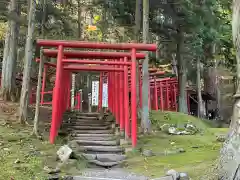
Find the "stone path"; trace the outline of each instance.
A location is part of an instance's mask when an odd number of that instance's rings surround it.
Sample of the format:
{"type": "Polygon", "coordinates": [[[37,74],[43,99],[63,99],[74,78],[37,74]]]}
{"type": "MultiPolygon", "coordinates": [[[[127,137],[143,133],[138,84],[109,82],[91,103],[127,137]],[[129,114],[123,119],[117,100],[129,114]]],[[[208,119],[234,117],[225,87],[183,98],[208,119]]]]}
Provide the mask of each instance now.
{"type": "Polygon", "coordinates": [[[109,170],[97,169],[90,169],[85,171],[82,176],[78,176],[74,177],[74,180],[147,180],[149,179],[143,176],[139,176],[135,174],[131,173],[129,173],[120,168],[114,168],[109,170]]]}
{"type": "Polygon", "coordinates": [[[75,148],[74,152],[79,153],[79,155],[84,156],[87,160],[89,164],[93,164],[105,168],[109,168],[114,166],[119,165],[124,161],[125,157],[124,152],[125,154],[124,148],[120,147],[120,142],[115,135],[115,131],[112,127],[114,122],[112,117],[111,119],[110,116],[105,116],[101,117],[99,113],[76,113],[78,114],[71,115],[68,123],[65,123],[65,128],[67,128],[72,137],[72,141],[75,147],[70,148],[75,148]]]}
{"type": "MultiPolygon", "coordinates": [[[[144,176],[140,176],[133,173],[127,172],[121,168],[121,165],[125,159],[125,151],[120,145],[120,141],[115,135],[115,129],[113,128],[114,122],[113,118],[110,118],[110,116],[105,116],[101,117],[99,113],[70,113],[66,116],[68,117],[68,121],[63,123],[63,128],[67,128],[72,137],[72,141],[69,144],[73,151],[80,154],[79,155],[84,156],[90,165],[94,165],[81,174],[81,176],[77,176],[73,177],[73,180],[151,180],[144,176]]],[[[171,179],[160,179],[163,180],[173,180],[171,179]]]]}

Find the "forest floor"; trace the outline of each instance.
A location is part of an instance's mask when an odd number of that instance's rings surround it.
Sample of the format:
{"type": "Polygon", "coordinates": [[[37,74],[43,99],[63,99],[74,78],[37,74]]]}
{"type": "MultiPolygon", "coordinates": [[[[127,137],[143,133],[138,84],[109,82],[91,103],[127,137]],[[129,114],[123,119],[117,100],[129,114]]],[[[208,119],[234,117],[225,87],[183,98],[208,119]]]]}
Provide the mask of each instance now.
{"type": "Polygon", "coordinates": [[[149,151],[153,154],[148,157],[139,151],[128,153],[128,161],[126,164],[126,169],[131,172],[140,173],[146,176],[154,178],[163,176],[168,170],[173,169],[179,172],[186,172],[194,180],[205,179],[203,180],[211,179],[214,174],[217,161],[222,143],[217,140],[217,137],[225,136],[229,128],[216,128],[216,124],[211,121],[198,119],[194,117],[179,113],[171,112],[152,112],[151,117],[156,122],[158,122],[157,126],[160,126],[164,124],[176,124],[178,127],[190,122],[196,126],[200,131],[194,135],[169,135],[162,131],[155,131],[155,133],[150,135],[140,137],[138,141],[138,149],[141,149],[141,152],[149,151]],[[177,151],[181,148],[181,152],[177,151]]]}
{"type": "MultiPolygon", "coordinates": [[[[63,138],[57,138],[55,145],[50,144],[48,140],[49,130],[50,124],[51,112],[49,108],[40,108],[40,124],[39,128],[43,136],[43,140],[38,139],[34,136],[32,136],[32,131],[33,127],[30,125],[20,125],[17,120],[16,113],[19,104],[11,103],[5,103],[0,100],[0,160],[1,164],[0,173],[0,180],[28,180],[32,179],[41,180],[45,180],[50,175],[47,175],[47,170],[56,168],[57,164],[57,157],[56,153],[60,146],[66,143],[68,141],[63,138]]],[[[72,173],[79,172],[79,169],[82,169],[81,165],[77,165],[76,167],[70,169],[64,168],[60,168],[63,175],[72,171],[72,173]]],[[[33,116],[33,108],[30,113],[31,115],[29,118],[30,120],[33,116]]]]}
{"type": "MultiPolygon", "coordinates": [[[[204,175],[209,173],[212,174],[212,170],[214,169],[221,145],[216,139],[219,134],[226,134],[227,128],[215,128],[212,123],[189,116],[178,113],[169,112],[163,113],[154,111],[151,115],[155,122],[158,122],[157,126],[167,123],[176,124],[183,124],[189,121],[196,125],[202,132],[195,135],[168,135],[160,131],[156,131],[151,135],[139,137],[138,146],[141,151],[150,150],[157,155],[149,157],[142,156],[138,150],[128,154],[125,170],[150,177],[159,177],[165,174],[168,169],[174,169],[180,172],[187,172],[193,180],[197,180],[204,175]],[[182,148],[185,152],[169,155],[171,154],[161,155],[164,153],[176,150],[178,148],[182,148]]],[[[46,179],[46,167],[51,168],[55,168],[58,163],[56,153],[60,146],[67,143],[67,139],[63,138],[57,138],[56,144],[52,145],[48,141],[51,113],[50,108],[40,108],[40,129],[43,135],[43,140],[38,139],[32,135],[32,125],[27,125],[23,126],[17,121],[16,112],[18,104],[6,104],[0,100],[0,160],[1,164],[0,173],[0,180],[10,179],[15,180],[25,180],[34,178],[39,180],[46,179]]],[[[86,164],[81,162],[70,167],[60,168],[63,175],[67,173],[71,175],[84,170],[86,164]]],[[[30,113],[30,120],[33,116],[33,108],[30,113]]]]}

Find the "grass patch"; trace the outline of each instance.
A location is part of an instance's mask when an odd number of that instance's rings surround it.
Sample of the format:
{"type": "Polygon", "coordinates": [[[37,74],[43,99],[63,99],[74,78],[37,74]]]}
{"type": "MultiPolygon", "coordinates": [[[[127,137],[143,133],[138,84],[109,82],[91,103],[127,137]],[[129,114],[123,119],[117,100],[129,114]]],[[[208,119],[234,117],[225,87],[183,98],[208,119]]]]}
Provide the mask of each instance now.
{"type": "Polygon", "coordinates": [[[180,172],[187,172],[193,180],[197,180],[206,172],[213,168],[218,157],[220,148],[222,144],[216,141],[216,134],[222,134],[227,132],[227,128],[215,128],[215,125],[213,123],[206,120],[201,120],[194,117],[179,113],[173,112],[155,112],[157,111],[151,113],[151,118],[154,118],[154,122],[158,126],[165,124],[174,124],[181,125],[190,122],[195,125],[203,131],[195,135],[168,135],[163,132],[159,132],[159,131],[154,134],[145,136],[139,138],[138,143],[139,148],[149,150],[156,154],[156,156],[149,157],[145,157],[138,153],[132,153],[128,154],[129,158],[128,159],[127,169],[134,172],[139,173],[146,175],[150,177],[159,177],[165,174],[167,170],[174,169],[180,172]],[[173,151],[182,147],[186,152],[182,153],[174,154],[162,155],[163,152],[173,151]]]}
{"type": "Polygon", "coordinates": [[[199,119],[193,116],[187,115],[183,113],[175,112],[168,112],[152,111],[150,114],[150,118],[152,122],[155,126],[160,126],[164,124],[173,124],[182,125],[187,123],[190,122],[195,125],[199,128],[204,129],[212,127],[217,127],[218,125],[213,122],[215,121],[212,121],[204,119],[199,120],[199,119]]]}
{"type": "MultiPolygon", "coordinates": [[[[1,164],[0,173],[0,180],[10,179],[11,178],[15,180],[26,180],[30,179],[43,180],[47,179],[48,176],[44,170],[44,166],[48,166],[50,168],[55,168],[59,162],[56,159],[57,157],[56,153],[60,146],[66,143],[66,139],[57,137],[55,145],[50,144],[48,140],[48,132],[45,133],[44,140],[40,140],[32,136],[31,135],[32,131],[32,127],[24,127],[18,124],[4,124],[5,120],[0,120],[0,160],[1,164]]],[[[66,174],[70,175],[80,171],[77,169],[82,169],[81,163],[77,162],[71,167],[75,168],[70,168],[67,166],[61,168],[61,174],[64,175],[66,174]]]]}

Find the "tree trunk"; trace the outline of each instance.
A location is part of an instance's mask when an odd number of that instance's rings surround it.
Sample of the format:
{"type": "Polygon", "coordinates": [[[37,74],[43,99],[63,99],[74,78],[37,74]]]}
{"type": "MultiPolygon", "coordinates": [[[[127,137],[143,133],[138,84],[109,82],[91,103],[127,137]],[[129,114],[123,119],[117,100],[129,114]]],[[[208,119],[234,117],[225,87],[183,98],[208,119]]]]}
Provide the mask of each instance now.
{"type": "Polygon", "coordinates": [[[1,92],[4,88],[5,89],[6,84],[5,79],[6,79],[5,76],[6,62],[7,62],[9,51],[8,53],[9,49],[10,35],[10,23],[9,23],[6,34],[4,48],[3,56],[2,69],[1,84],[1,92]]]}
{"type": "Polygon", "coordinates": [[[160,59],[160,41],[161,39],[159,35],[156,35],[156,43],[157,45],[156,58],[157,63],[160,59]]]}
{"type": "MultiPolygon", "coordinates": [[[[134,35],[134,39],[136,43],[139,42],[139,36],[141,28],[141,3],[142,5],[141,1],[143,0],[136,0],[135,11],[135,18],[134,35]]],[[[137,115],[138,119],[141,119],[141,115],[142,113],[140,105],[140,94],[139,89],[140,85],[139,82],[140,78],[139,80],[139,75],[141,72],[139,70],[139,62],[137,62],[136,71],[136,78],[137,94],[137,115]]]]}
{"type": "Polygon", "coordinates": [[[46,12],[47,8],[47,0],[41,0],[42,6],[42,11],[43,15],[41,25],[41,34],[43,39],[45,39],[45,25],[46,21],[47,11],[46,12]]]}
{"type": "Polygon", "coordinates": [[[79,0],[77,1],[78,5],[78,39],[80,40],[82,36],[81,23],[81,0],[79,0]]]}
{"type": "MultiPolygon", "coordinates": [[[[150,131],[150,128],[151,124],[149,118],[149,108],[148,104],[149,94],[149,74],[148,70],[149,66],[149,56],[147,51],[146,53],[146,57],[144,61],[143,60],[142,73],[143,78],[142,85],[142,119],[141,123],[142,127],[144,130],[144,132],[146,132],[150,131]]],[[[146,43],[148,42],[149,28],[149,0],[143,0],[143,42],[146,43]]]]}
{"type": "MultiPolygon", "coordinates": [[[[240,86],[238,83],[238,86],[235,97],[236,98],[233,110],[232,121],[231,119],[230,130],[228,136],[221,150],[221,154],[219,166],[219,179],[224,180],[235,180],[240,179],[240,173],[239,169],[240,165],[239,166],[240,158],[240,105],[240,86]]],[[[240,26],[240,1],[238,0],[233,0],[233,8],[232,27],[233,41],[236,48],[237,68],[238,81],[240,78],[240,34],[239,30],[240,26]]]]}
{"type": "MultiPolygon", "coordinates": [[[[16,77],[15,79],[16,73],[17,52],[18,39],[19,33],[19,25],[14,19],[10,19],[12,20],[9,20],[9,27],[6,38],[5,42],[4,57],[3,62],[2,77],[2,96],[4,100],[9,101],[7,100],[16,101],[16,91],[17,93],[16,84],[16,77]]],[[[20,9],[18,4],[16,0],[11,0],[10,5],[9,11],[16,14],[16,16],[19,16],[20,9]]]]}
{"type": "Polygon", "coordinates": [[[176,54],[172,54],[172,70],[174,75],[175,73],[176,77],[178,77],[177,63],[176,58],[176,54]]]}
{"type": "MultiPolygon", "coordinates": [[[[234,105],[232,118],[229,131],[228,136],[220,152],[220,158],[218,170],[219,170],[219,179],[224,180],[235,180],[240,179],[239,163],[240,161],[240,120],[239,122],[240,116],[240,94],[239,87],[238,85],[238,90],[235,96],[236,100],[234,105]]],[[[239,63],[238,66],[240,65],[239,63]]]]}
{"type": "Polygon", "coordinates": [[[21,123],[25,123],[27,120],[27,113],[28,109],[29,97],[28,99],[29,94],[31,67],[33,52],[33,36],[35,25],[35,18],[36,4],[34,0],[30,0],[30,7],[28,17],[28,29],[26,42],[25,53],[25,58],[24,67],[23,78],[21,94],[20,102],[19,115],[19,119],[21,123]]]}
{"type": "Polygon", "coordinates": [[[141,1],[143,0],[136,0],[135,13],[135,19],[134,34],[134,40],[137,42],[139,42],[139,36],[141,28],[141,6],[142,2],[141,1]]]}
{"type": "Polygon", "coordinates": [[[39,136],[38,131],[39,117],[40,103],[41,91],[42,81],[42,77],[44,62],[44,58],[42,50],[41,52],[39,65],[38,80],[37,88],[36,97],[36,101],[34,123],[33,133],[38,137],[39,136]]]}
{"type": "Polygon", "coordinates": [[[182,57],[184,42],[184,36],[181,27],[180,27],[178,32],[178,36],[177,49],[176,55],[178,67],[178,84],[179,88],[178,105],[178,111],[184,113],[188,113],[187,103],[186,90],[186,83],[187,79],[186,70],[186,60],[182,57]]]}
{"type": "Polygon", "coordinates": [[[215,70],[216,74],[215,81],[216,93],[215,91],[216,95],[216,110],[217,110],[216,112],[217,120],[221,120],[222,119],[221,108],[221,93],[219,85],[220,85],[219,82],[219,77],[217,71],[218,64],[216,60],[215,61],[215,70]]]}
{"type": "MultiPolygon", "coordinates": [[[[38,130],[39,120],[40,102],[40,97],[41,97],[40,93],[41,93],[42,80],[42,76],[44,64],[45,61],[42,50],[41,48],[40,57],[39,67],[38,76],[38,80],[36,96],[36,101],[35,112],[34,123],[33,134],[35,134],[38,138],[39,136],[38,130]]],[[[41,34],[43,39],[45,39],[45,28],[46,10],[47,0],[41,0],[42,6],[43,18],[41,24],[41,34]]]]}
{"type": "Polygon", "coordinates": [[[201,118],[204,116],[204,109],[202,100],[201,87],[201,65],[200,58],[197,58],[197,79],[196,83],[197,81],[197,85],[198,101],[198,117],[201,118]]]}

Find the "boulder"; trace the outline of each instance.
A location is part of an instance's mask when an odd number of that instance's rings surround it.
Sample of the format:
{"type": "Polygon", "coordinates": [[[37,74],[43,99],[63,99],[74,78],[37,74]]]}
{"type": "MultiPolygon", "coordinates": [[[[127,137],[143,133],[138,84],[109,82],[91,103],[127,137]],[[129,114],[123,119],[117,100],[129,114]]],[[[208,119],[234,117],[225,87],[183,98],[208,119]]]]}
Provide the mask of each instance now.
{"type": "Polygon", "coordinates": [[[172,180],[178,180],[180,176],[179,174],[176,170],[172,169],[170,170],[168,170],[166,174],[167,176],[171,176],[172,178],[172,180]]]}
{"type": "Polygon", "coordinates": [[[63,145],[65,146],[61,146],[60,148],[57,152],[58,158],[63,162],[65,162],[69,159],[73,152],[71,148],[67,145],[63,145]]]}
{"type": "Polygon", "coordinates": [[[187,173],[182,172],[180,173],[179,174],[179,180],[190,180],[190,178],[187,173]]]}

